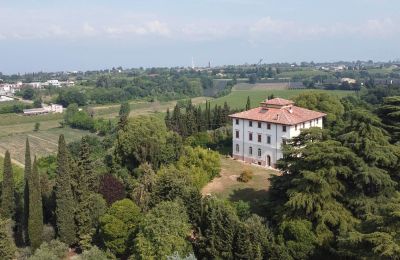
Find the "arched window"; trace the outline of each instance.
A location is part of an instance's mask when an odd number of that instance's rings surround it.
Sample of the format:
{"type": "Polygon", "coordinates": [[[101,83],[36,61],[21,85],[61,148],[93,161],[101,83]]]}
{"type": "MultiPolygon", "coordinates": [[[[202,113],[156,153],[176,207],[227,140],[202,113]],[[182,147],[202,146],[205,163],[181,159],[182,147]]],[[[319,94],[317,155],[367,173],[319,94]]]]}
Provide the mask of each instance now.
{"type": "Polygon", "coordinates": [[[267,166],[271,166],[271,158],[268,154],[267,159],[267,166]]]}
{"type": "Polygon", "coordinates": [[[239,144],[236,144],[236,152],[239,152],[239,144]]]}
{"type": "Polygon", "coordinates": [[[262,151],[259,147],[258,152],[258,156],[261,157],[262,151]]]}
{"type": "Polygon", "coordinates": [[[252,147],[250,145],[249,150],[249,155],[252,155],[252,147]]]}

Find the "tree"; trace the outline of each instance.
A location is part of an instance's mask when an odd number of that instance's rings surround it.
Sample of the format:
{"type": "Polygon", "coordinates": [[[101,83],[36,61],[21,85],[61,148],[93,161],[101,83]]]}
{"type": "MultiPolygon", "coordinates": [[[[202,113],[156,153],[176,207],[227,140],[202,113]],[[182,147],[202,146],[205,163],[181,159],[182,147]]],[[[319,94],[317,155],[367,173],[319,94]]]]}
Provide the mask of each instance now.
{"type": "Polygon", "coordinates": [[[34,126],[34,130],[35,132],[39,131],[40,125],[39,121],[38,123],[37,121],[34,126]]]}
{"type": "Polygon", "coordinates": [[[110,205],[119,200],[121,200],[126,197],[125,192],[124,184],[111,174],[107,174],[102,177],[100,181],[99,192],[104,198],[106,201],[108,205],[110,205]]]}
{"type": "Polygon", "coordinates": [[[30,260],[42,260],[46,259],[47,260],[51,260],[64,259],[66,256],[68,252],[68,246],[62,242],[61,242],[57,240],[52,240],[49,242],[45,242],[41,244],[41,245],[29,259],[30,260]]]}
{"type": "Polygon", "coordinates": [[[24,204],[23,219],[22,223],[23,229],[23,235],[25,243],[27,244],[29,243],[28,232],[29,207],[29,181],[31,173],[31,166],[32,160],[31,162],[30,150],[29,141],[30,140],[26,139],[25,159],[24,178],[24,204]]]}
{"type": "Polygon", "coordinates": [[[64,135],[60,135],[58,144],[57,165],[57,174],[55,184],[56,210],[56,223],[58,236],[62,242],[72,246],[76,241],[76,228],[74,220],[74,204],[75,204],[72,192],[71,183],[71,168],[69,155],[66,146],[65,142],[64,135]]]}
{"type": "Polygon", "coordinates": [[[138,259],[166,259],[166,256],[171,255],[176,252],[180,255],[186,255],[192,252],[192,247],[187,238],[190,233],[190,226],[188,222],[189,220],[184,206],[177,202],[169,201],[167,202],[161,202],[147,213],[139,224],[139,230],[135,240],[134,250],[138,259]]]}
{"type": "Polygon", "coordinates": [[[326,93],[312,92],[303,92],[293,99],[297,105],[308,109],[320,111],[326,113],[327,115],[324,120],[325,126],[330,127],[335,127],[339,129],[343,122],[342,118],[344,113],[344,108],[340,101],[338,97],[326,93]]]}
{"type": "Polygon", "coordinates": [[[33,164],[32,171],[28,182],[29,188],[29,212],[28,229],[29,239],[31,246],[34,250],[40,246],[42,242],[43,222],[43,215],[42,198],[40,182],[40,177],[38,171],[37,162],[35,157],[33,164]]]}
{"type": "Polygon", "coordinates": [[[245,109],[245,110],[249,110],[251,107],[250,98],[248,95],[246,104],[245,109]]]}
{"type": "Polygon", "coordinates": [[[138,179],[138,183],[133,190],[132,195],[134,201],[144,212],[148,211],[150,206],[151,194],[153,190],[155,183],[156,179],[156,175],[150,164],[146,163],[140,165],[135,171],[136,175],[138,179]]]}
{"type": "Polygon", "coordinates": [[[90,243],[93,235],[95,231],[92,221],[91,215],[90,198],[93,192],[97,186],[96,180],[96,176],[94,175],[93,166],[90,157],[90,149],[88,141],[88,137],[83,137],[81,141],[81,145],[79,155],[77,168],[75,172],[72,176],[74,198],[77,202],[75,216],[75,220],[77,228],[77,232],[81,247],[86,249],[90,247],[90,243]]]}
{"type": "Polygon", "coordinates": [[[233,259],[234,251],[234,243],[239,221],[234,209],[224,201],[212,197],[208,197],[203,200],[201,220],[200,225],[201,235],[199,242],[199,250],[200,258],[213,259],[219,258],[228,259],[233,259]]]}
{"type": "Polygon", "coordinates": [[[384,100],[383,104],[379,107],[377,113],[382,120],[383,123],[386,130],[390,133],[391,133],[393,143],[394,142],[396,142],[400,141],[400,96],[393,96],[389,97],[385,97],[384,100]]]}
{"type": "Polygon", "coordinates": [[[129,239],[141,219],[140,208],[132,201],[128,199],[123,199],[112,204],[112,205],[102,217],[100,217],[100,234],[103,241],[105,245],[110,251],[119,256],[129,253],[129,239]]]}
{"type": "Polygon", "coordinates": [[[142,163],[148,162],[157,169],[162,162],[163,153],[161,152],[167,144],[167,137],[172,134],[167,131],[164,121],[157,118],[149,116],[141,116],[131,119],[123,130],[118,131],[115,149],[117,157],[121,160],[124,165],[131,169],[138,167],[142,163]]]}
{"type": "Polygon", "coordinates": [[[8,150],[7,150],[5,154],[4,160],[3,177],[1,195],[1,214],[4,218],[8,219],[12,219],[14,217],[15,211],[15,204],[14,193],[15,189],[14,184],[14,178],[11,160],[10,154],[8,150]]]}
{"type": "Polygon", "coordinates": [[[130,113],[130,106],[129,102],[125,102],[121,104],[119,112],[119,120],[118,125],[119,129],[121,129],[125,127],[128,122],[128,118],[130,113]]]}
{"type": "Polygon", "coordinates": [[[15,256],[16,248],[12,237],[10,225],[10,220],[7,220],[0,218],[0,259],[8,260],[15,259],[15,256]]]}

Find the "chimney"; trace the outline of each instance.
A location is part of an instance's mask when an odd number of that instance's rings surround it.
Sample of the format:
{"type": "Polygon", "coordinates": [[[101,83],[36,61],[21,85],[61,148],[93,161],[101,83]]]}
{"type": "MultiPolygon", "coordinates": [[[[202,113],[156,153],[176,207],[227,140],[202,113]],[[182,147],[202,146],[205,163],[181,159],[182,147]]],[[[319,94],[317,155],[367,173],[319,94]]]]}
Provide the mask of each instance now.
{"type": "Polygon", "coordinates": [[[276,120],[279,120],[279,114],[276,115],[276,120]]]}
{"type": "Polygon", "coordinates": [[[289,113],[293,113],[292,106],[290,106],[289,109],[289,113]]]}

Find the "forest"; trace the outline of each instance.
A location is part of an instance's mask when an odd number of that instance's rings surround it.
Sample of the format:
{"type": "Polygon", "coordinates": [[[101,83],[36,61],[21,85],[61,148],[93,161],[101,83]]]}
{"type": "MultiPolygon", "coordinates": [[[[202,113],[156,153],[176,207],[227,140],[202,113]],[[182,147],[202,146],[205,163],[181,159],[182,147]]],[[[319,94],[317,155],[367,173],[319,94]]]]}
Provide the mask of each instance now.
{"type": "MultiPolygon", "coordinates": [[[[228,104],[211,108],[209,102],[204,110],[187,102],[180,103],[162,119],[155,116],[129,117],[130,108],[128,103],[122,103],[117,122],[107,121],[108,129],[100,136],[85,136],[79,142],[66,143],[63,134],[59,138],[57,155],[37,158],[31,152],[28,138],[26,144],[24,173],[20,179],[15,177],[10,152],[5,155],[1,190],[0,259],[60,259],[73,256],[77,259],[400,259],[400,195],[399,191],[400,141],[400,86],[383,87],[369,84],[357,95],[340,98],[326,93],[304,92],[293,99],[296,105],[325,112],[324,129],[314,128],[303,130],[299,136],[287,141],[284,147],[284,157],[277,163],[281,173],[271,177],[270,189],[263,202],[263,214],[254,214],[245,202],[237,203],[211,196],[203,196],[199,190],[220,173],[220,152],[231,149],[231,124],[227,116],[234,112],[228,104]]],[[[76,104],[64,115],[67,123],[79,122],[80,115],[76,104]]],[[[249,98],[243,109],[252,106],[249,98]]]]}

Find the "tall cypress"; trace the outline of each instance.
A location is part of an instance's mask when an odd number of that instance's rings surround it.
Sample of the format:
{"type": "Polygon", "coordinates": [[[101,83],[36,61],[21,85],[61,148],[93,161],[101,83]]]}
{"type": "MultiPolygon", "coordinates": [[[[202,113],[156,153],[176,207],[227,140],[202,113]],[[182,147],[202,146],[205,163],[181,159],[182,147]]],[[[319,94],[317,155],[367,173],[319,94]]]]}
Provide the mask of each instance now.
{"type": "Polygon", "coordinates": [[[75,234],[76,229],[74,219],[74,203],[71,185],[71,172],[70,161],[64,137],[64,135],[60,135],[58,144],[57,167],[57,173],[55,186],[56,206],[56,219],[57,233],[60,240],[65,243],[69,245],[73,245],[76,241],[75,234]]]}
{"type": "Polygon", "coordinates": [[[249,110],[251,107],[250,98],[248,95],[247,100],[247,101],[246,105],[245,110],[249,110]]]}
{"type": "Polygon", "coordinates": [[[14,189],[14,180],[12,167],[10,154],[8,150],[7,150],[5,154],[4,163],[2,189],[1,204],[1,208],[2,214],[5,218],[9,219],[13,218],[15,213],[14,189]]]}
{"type": "Polygon", "coordinates": [[[77,230],[80,246],[84,249],[89,248],[94,231],[92,224],[90,201],[90,197],[93,190],[94,192],[96,185],[96,179],[93,172],[92,167],[92,163],[90,157],[90,148],[87,139],[87,137],[83,137],[81,143],[80,151],[79,155],[78,166],[74,175],[76,179],[75,182],[77,183],[75,191],[75,198],[77,203],[77,207],[75,217],[75,221],[77,226],[77,230]]]}
{"type": "Polygon", "coordinates": [[[31,174],[31,166],[32,160],[31,162],[30,148],[29,141],[30,140],[26,139],[25,161],[24,176],[24,210],[22,223],[23,229],[23,235],[25,243],[27,244],[29,243],[28,232],[28,228],[29,208],[29,186],[28,182],[31,174]]]}
{"type": "Polygon", "coordinates": [[[40,246],[42,242],[43,222],[43,212],[41,191],[40,182],[40,177],[38,171],[37,162],[35,157],[33,164],[32,171],[30,177],[28,181],[29,193],[29,211],[28,228],[29,240],[32,248],[36,249],[40,246]]]}

